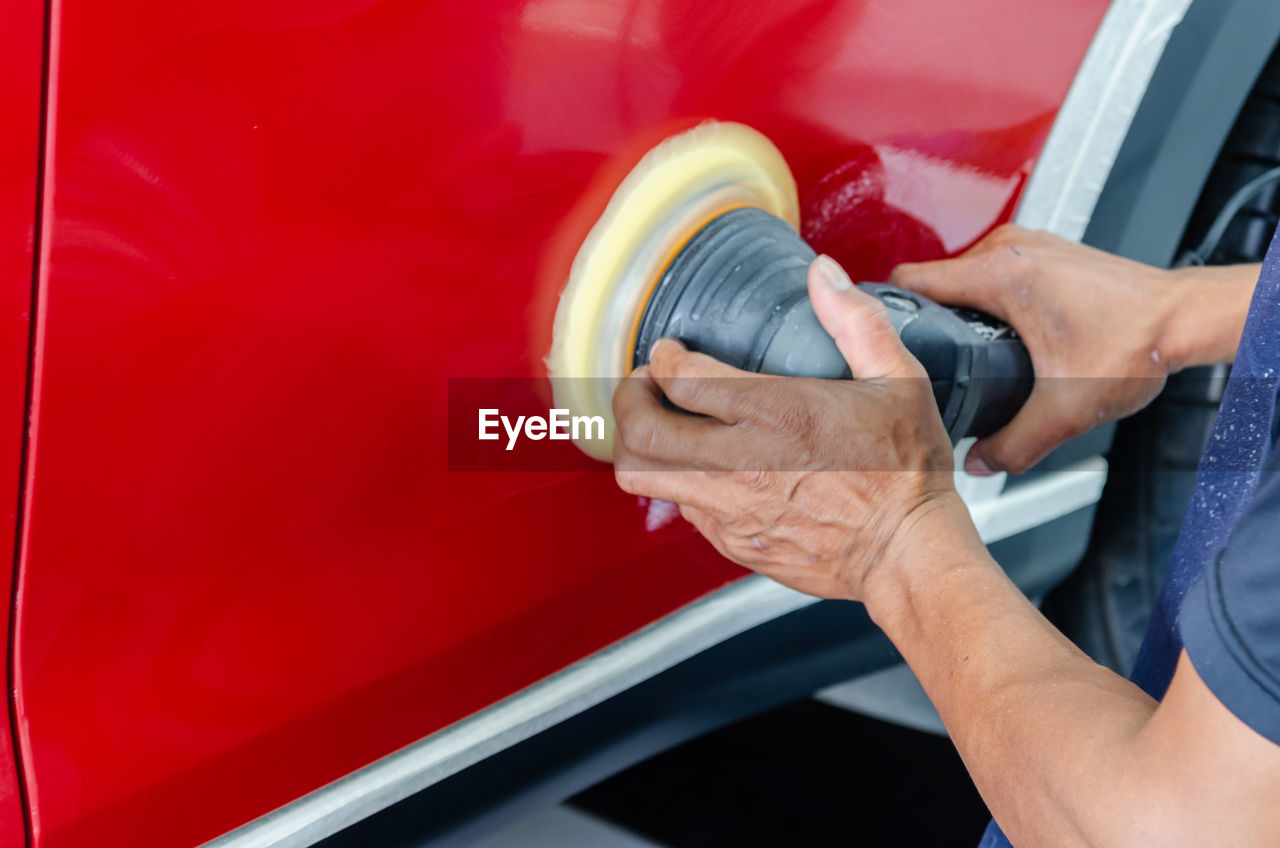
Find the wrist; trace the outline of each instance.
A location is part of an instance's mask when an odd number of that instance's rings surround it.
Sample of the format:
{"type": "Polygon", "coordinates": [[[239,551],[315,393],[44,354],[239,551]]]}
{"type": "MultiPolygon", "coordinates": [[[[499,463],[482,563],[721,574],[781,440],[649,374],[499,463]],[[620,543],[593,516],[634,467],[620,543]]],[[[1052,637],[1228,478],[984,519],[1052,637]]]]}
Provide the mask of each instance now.
{"type": "Polygon", "coordinates": [[[1258,273],[1258,266],[1239,265],[1216,267],[1194,267],[1165,271],[1159,303],[1160,325],[1156,348],[1170,374],[1192,366],[1230,362],[1235,354],[1258,273]]]}
{"type": "Polygon", "coordinates": [[[931,592],[954,572],[974,567],[998,569],[981,540],[963,501],[955,492],[947,492],[918,507],[902,522],[880,560],[863,578],[861,597],[873,621],[888,633],[893,629],[892,622],[914,606],[914,597],[921,592],[931,592]]]}

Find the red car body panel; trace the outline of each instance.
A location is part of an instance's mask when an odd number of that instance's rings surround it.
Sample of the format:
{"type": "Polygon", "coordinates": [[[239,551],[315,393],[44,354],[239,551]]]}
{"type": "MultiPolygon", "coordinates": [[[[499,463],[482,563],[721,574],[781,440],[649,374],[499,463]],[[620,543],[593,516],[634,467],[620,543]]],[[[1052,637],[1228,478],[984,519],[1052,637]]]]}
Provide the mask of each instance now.
{"type": "MultiPolygon", "coordinates": [[[[41,95],[44,58],[44,4],[33,0],[12,0],[0,7],[0,584],[7,599],[13,585],[13,563],[23,445],[31,303],[37,239],[38,164],[40,160],[41,95]]],[[[20,845],[24,839],[23,807],[15,758],[11,704],[7,704],[0,728],[0,846],[20,845]]],[[[11,603],[4,603],[0,612],[0,645],[9,657],[11,603]]]]}
{"type": "MultiPolygon", "coordinates": [[[[561,265],[597,179],[638,143],[707,117],[747,122],[775,140],[796,170],[811,236],[863,277],[877,277],[898,261],[958,251],[1009,215],[1107,2],[877,0],[435,2],[64,0],[53,5],[47,263],[41,268],[30,469],[14,663],[21,750],[37,846],[188,846],[216,836],[505,697],[740,575],[679,522],[647,530],[645,510],[600,471],[449,472],[446,451],[447,377],[534,377],[541,374],[561,265]]],[[[12,233],[31,216],[31,170],[0,185],[0,299],[0,446],[19,442],[24,255],[12,233]]],[[[5,102],[2,122],[31,136],[31,115],[5,102]]],[[[0,451],[0,469],[17,474],[17,452],[0,451]]]]}

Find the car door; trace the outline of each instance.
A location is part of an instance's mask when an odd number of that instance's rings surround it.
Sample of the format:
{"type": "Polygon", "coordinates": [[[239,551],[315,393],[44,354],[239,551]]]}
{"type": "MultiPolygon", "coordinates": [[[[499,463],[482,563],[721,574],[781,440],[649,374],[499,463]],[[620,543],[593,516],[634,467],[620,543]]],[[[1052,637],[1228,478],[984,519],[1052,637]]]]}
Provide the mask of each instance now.
{"type": "MultiPolygon", "coordinates": [[[[852,161],[871,161],[881,192],[880,235],[853,259],[868,274],[929,250],[959,251],[1010,214],[1105,4],[820,0],[750,4],[736,2],[159,2],[66,0],[51,7],[44,256],[39,279],[24,546],[13,667],[26,786],[38,846],[199,844],[518,692],[742,576],[682,523],[616,490],[607,468],[449,471],[448,378],[541,379],[567,226],[598,177],[639,139],[710,117],[748,122],[775,140],[795,169],[803,193],[852,161]],[[904,215],[932,235],[921,241],[894,242],[890,224],[904,215]]],[[[0,442],[18,443],[16,400],[0,372],[0,442]]]]}

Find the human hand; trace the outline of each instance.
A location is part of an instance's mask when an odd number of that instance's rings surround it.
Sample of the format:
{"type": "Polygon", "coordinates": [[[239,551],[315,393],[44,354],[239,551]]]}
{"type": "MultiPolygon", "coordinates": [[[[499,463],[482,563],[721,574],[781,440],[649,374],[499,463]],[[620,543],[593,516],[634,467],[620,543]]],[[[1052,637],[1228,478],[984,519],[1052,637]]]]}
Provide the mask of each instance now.
{"type": "Polygon", "coordinates": [[[774,377],[740,371],[667,339],[654,345],[650,362],[621,383],[615,394],[615,476],[624,491],[676,502],[684,516],[726,557],[805,593],[831,598],[865,599],[869,577],[880,568],[908,560],[925,527],[957,529],[976,542],[976,532],[952,481],[952,451],[925,371],[902,344],[878,299],[857,290],[835,262],[822,256],[810,266],[808,284],[814,310],[850,365],[855,380],[827,380],[774,377]],[[663,395],[679,407],[698,416],[663,407],[663,395]]]}
{"type": "Polygon", "coordinates": [[[1037,378],[1027,403],[1003,429],[973,445],[965,462],[965,470],[977,474],[1025,471],[1057,445],[1096,426],[1131,414],[1146,406],[1161,391],[1174,364],[1167,332],[1173,308],[1174,274],[1116,256],[1045,233],[1008,225],[999,227],[964,254],[953,259],[901,265],[892,274],[889,281],[943,303],[980,309],[1011,323],[1027,345],[1037,378]]]}

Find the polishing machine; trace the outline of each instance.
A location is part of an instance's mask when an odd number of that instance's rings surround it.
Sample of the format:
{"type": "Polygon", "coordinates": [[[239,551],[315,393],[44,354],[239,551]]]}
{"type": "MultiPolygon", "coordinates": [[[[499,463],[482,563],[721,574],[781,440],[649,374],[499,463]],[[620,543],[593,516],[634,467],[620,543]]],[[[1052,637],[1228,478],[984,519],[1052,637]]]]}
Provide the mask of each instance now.
{"type": "MultiPolygon", "coordinates": [[[[807,269],[817,254],[798,236],[798,200],[794,181],[780,152],[761,134],[741,124],[710,122],[673,137],[651,150],[622,182],[576,256],[557,310],[548,367],[558,405],[611,421],[611,394],[618,380],[646,361],[654,342],[667,336],[740,369],[776,375],[840,379],[851,377],[847,363],[815,315],[807,294],[807,269]]],[[[860,283],[859,288],[881,299],[906,348],[923,364],[951,439],[988,435],[1008,422],[1028,397],[1034,377],[1026,347],[1008,325],[974,310],[944,307],[916,293],[883,283],[860,283]]],[[[589,454],[608,460],[611,440],[580,442],[589,454]]]]}

